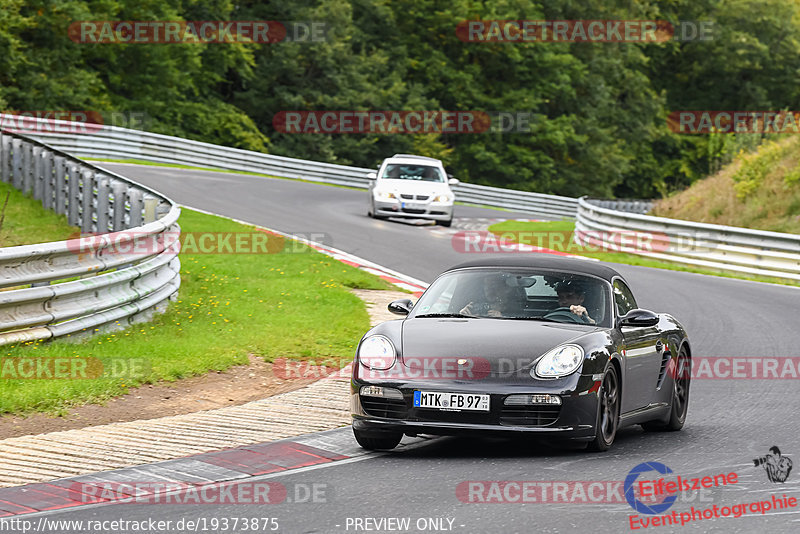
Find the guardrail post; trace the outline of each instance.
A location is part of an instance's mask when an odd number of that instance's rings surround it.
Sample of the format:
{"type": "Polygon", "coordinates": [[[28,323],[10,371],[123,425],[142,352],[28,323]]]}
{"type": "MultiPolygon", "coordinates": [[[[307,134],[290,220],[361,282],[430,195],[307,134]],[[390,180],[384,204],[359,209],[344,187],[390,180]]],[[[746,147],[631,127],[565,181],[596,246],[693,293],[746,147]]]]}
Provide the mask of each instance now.
{"type": "Polygon", "coordinates": [[[171,209],[171,205],[167,202],[163,201],[159,201],[156,210],[156,215],[157,219],[159,219],[166,215],[171,209]]]}
{"type": "Polygon", "coordinates": [[[126,197],[127,185],[117,180],[114,180],[111,185],[113,194],[112,231],[116,232],[125,229],[126,197]]]}
{"type": "Polygon", "coordinates": [[[49,151],[43,151],[42,156],[42,172],[43,178],[40,182],[41,185],[40,192],[43,207],[46,209],[53,209],[53,163],[54,155],[49,151]]]}
{"type": "Polygon", "coordinates": [[[81,231],[85,233],[89,233],[93,231],[94,193],[94,172],[85,170],[80,172],[82,189],[81,193],[82,199],[81,208],[82,206],[81,217],[81,231]]]}
{"type": "Polygon", "coordinates": [[[129,212],[129,217],[128,228],[134,228],[143,225],[143,193],[141,190],[129,188],[127,194],[130,203],[129,212]]]}
{"type": "Polygon", "coordinates": [[[146,196],[144,199],[144,224],[149,223],[154,221],[158,218],[157,214],[157,210],[159,199],[155,198],[151,196],[146,196]]]}
{"type": "Polygon", "coordinates": [[[34,160],[33,171],[33,198],[37,200],[43,201],[43,184],[48,178],[46,175],[44,161],[46,158],[47,152],[40,147],[35,147],[33,153],[34,160]]]}
{"type": "Polygon", "coordinates": [[[53,187],[54,191],[54,196],[51,200],[54,204],[54,211],[60,214],[66,214],[67,181],[66,180],[66,161],[64,157],[60,156],[54,156],[53,161],[55,169],[54,178],[54,183],[53,187]]]}
{"type": "Polygon", "coordinates": [[[0,134],[0,179],[4,182],[8,183],[10,181],[11,171],[11,146],[12,138],[6,135],[0,134]]]}
{"type": "Polygon", "coordinates": [[[67,213],[68,223],[73,226],[80,226],[80,207],[81,203],[80,190],[80,178],[77,166],[67,162],[67,207],[68,211],[67,213]]]}
{"type": "Polygon", "coordinates": [[[36,154],[34,152],[34,145],[27,143],[23,143],[22,148],[22,181],[21,188],[23,192],[27,194],[30,193],[33,187],[34,163],[36,154]]]}
{"type": "Polygon", "coordinates": [[[98,233],[107,233],[109,230],[109,207],[110,185],[107,177],[100,175],[95,175],[95,178],[97,190],[97,206],[96,225],[98,233]]]}
{"type": "Polygon", "coordinates": [[[23,170],[22,155],[22,140],[14,138],[12,142],[12,177],[11,182],[13,187],[21,190],[22,184],[22,174],[23,170]]]}

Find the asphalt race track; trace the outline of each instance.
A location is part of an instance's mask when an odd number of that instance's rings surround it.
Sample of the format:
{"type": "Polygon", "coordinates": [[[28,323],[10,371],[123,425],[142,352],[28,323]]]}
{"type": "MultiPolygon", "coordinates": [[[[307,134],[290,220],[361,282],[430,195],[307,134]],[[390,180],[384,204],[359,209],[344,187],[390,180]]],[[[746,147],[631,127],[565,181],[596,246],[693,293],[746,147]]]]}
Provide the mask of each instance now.
{"type": "MultiPolygon", "coordinates": [[[[770,500],[773,495],[800,498],[800,464],[784,484],[769,482],[763,469],[754,467],[752,459],[765,455],[771,445],[800,462],[800,400],[797,380],[697,379],[692,382],[687,426],[679,433],[644,433],[638,426],[622,430],[610,452],[597,454],[576,450],[561,450],[531,443],[454,438],[406,441],[413,444],[394,453],[370,454],[354,460],[293,471],[269,479],[287,486],[321,484],[327,491],[317,502],[288,502],[266,506],[224,505],[112,505],[49,513],[52,519],[168,519],[225,517],[278,518],[279,532],[399,532],[394,523],[357,523],[356,519],[411,518],[407,532],[630,532],[633,509],[618,496],[609,503],[580,503],[575,497],[547,503],[534,502],[474,503],[456,489],[464,481],[621,481],[641,462],[662,462],[684,479],[736,472],[739,482],[725,487],[682,494],[668,513],[770,500]]],[[[475,256],[454,251],[449,234],[424,225],[376,220],[366,217],[366,192],[292,181],[233,174],[102,163],[106,167],[168,195],[179,203],[291,233],[324,233],[326,244],[428,282],[445,268],[475,256]]],[[[619,265],[618,270],[628,279],[641,307],[674,314],[687,328],[696,358],[713,356],[748,357],[798,356],[800,293],[799,289],[691,274],[619,265]]],[[[646,532],[800,532],[800,508],[763,514],[748,511],[743,517],[692,521],[683,526],[651,526],[646,532]]],[[[524,215],[457,205],[456,222],[463,225],[476,218],[529,218],[524,215]]],[[[506,498],[513,501],[518,495],[512,491],[506,498]]]]}

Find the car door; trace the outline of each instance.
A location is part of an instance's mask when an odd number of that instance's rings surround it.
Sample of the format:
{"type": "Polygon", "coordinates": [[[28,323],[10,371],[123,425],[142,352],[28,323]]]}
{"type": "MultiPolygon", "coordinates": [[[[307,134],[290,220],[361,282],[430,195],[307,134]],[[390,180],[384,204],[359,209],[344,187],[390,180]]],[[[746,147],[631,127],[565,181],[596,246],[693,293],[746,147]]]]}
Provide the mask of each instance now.
{"type": "MultiPolygon", "coordinates": [[[[653,400],[660,369],[663,351],[659,326],[652,326],[634,327],[626,326],[620,328],[623,339],[624,358],[626,369],[621,411],[625,413],[648,406],[653,400]]],[[[629,311],[638,307],[630,289],[621,279],[616,279],[613,283],[614,295],[616,310],[619,317],[623,316],[629,311]]]]}

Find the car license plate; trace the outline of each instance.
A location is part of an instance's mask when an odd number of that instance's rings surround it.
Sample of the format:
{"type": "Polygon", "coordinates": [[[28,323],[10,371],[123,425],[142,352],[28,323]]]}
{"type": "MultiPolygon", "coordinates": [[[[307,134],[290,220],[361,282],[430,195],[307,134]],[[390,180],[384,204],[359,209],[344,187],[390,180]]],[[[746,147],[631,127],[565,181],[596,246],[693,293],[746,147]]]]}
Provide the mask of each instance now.
{"type": "Polygon", "coordinates": [[[404,209],[423,210],[427,207],[423,204],[405,202],[401,204],[404,209]]]}
{"type": "Polygon", "coordinates": [[[469,394],[442,392],[436,392],[414,391],[414,406],[422,408],[431,408],[443,410],[460,410],[489,411],[489,405],[490,395],[469,394]]]}

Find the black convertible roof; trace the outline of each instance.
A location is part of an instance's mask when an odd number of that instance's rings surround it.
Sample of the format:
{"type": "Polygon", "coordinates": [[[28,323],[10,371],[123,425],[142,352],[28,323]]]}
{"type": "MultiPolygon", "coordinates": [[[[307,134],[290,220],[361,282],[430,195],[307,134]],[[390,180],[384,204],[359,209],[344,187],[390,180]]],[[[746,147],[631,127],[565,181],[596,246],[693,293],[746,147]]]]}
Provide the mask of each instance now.
{"type": "Polygon", "coordinates": [[[596,276],[610,281],[615,276],[623,277],[616,270],[604,263],[585,259],[566,257],[549,254],[537,253],[523,253],[506,256],[491,256],[466,262],[447,269],[449,271],[466,268],[483,267],[510,267],[537,268],[568,271],[596,276]]]}

